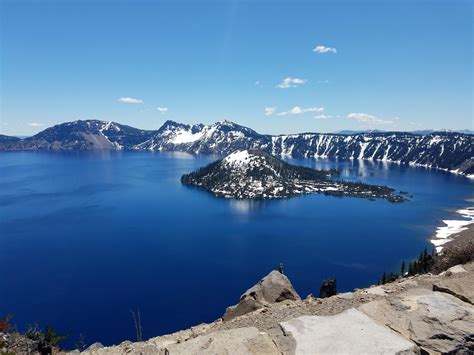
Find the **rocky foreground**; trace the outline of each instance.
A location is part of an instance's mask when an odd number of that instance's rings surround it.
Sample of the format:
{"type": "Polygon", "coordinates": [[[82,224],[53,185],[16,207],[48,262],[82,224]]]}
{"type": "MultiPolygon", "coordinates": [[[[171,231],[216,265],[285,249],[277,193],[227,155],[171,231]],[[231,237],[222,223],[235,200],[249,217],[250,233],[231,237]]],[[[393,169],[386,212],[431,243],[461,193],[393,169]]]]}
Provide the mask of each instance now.
{"type": "Polygon", "coordinates": [[[84,354],[305,354],[474,354],[474,262],[463,265],[458,265],[438,275],[427,274],[404,278],[392,283],[335,295],[328,298],[316,298],[311,295],[302,300],[286,276],[276,271],[271,272],[241,296],[238,304],[228,308],[222,318],[208,324],[202,324],[176,333],[153,338],[147,341],[134,343],[126,341],[117,346],[105,347],[96,343],[86,350],[84,354]]]}

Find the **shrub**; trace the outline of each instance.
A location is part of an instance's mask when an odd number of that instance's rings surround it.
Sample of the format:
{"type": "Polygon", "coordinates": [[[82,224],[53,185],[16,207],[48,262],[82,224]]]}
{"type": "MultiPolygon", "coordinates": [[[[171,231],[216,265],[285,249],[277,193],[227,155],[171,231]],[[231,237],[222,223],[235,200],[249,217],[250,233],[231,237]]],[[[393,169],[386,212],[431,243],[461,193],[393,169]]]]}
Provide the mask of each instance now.
{"type": "Polygon", "coordinates": [[[11,314],[7,314],[5,318],[0,318],[0,331],[1,333],[5,333],[9,331],[11,327],[10,320],[13,318],[11,314]]]}

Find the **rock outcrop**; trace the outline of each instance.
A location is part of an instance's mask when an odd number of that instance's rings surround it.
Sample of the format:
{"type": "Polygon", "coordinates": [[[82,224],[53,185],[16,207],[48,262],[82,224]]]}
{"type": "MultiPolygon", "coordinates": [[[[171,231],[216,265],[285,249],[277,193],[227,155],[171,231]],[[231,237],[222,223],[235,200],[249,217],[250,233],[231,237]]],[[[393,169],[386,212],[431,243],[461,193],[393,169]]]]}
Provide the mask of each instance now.
{"type": "Polygon", "coordinates": [[[290,300],[295,301],[301,299],[293,287],[289,279],[283,274],[274,270],[264,277],[258,283],[248,290],[241,296],[238,304],[233,306],[228,307],[223,317],[224,321],[227,321],[234,318],[256,310],[270,304],[290,300]]]}
{"type": "Polygon", "coordinates": [[[458,267],[454,267],[448,270],[447,277],[438,281],[433,284],[433,291],[438,291],[450,294],[458,298],[463,301],[474,305],[474,274],[463,271],[460,270],[459,265],[458,267]]]}
{"type": "Polygon", "coordinates": [[[366,315],[359,311],[354,309],[353,308],[333,316],[303,316],[295,318],[281,324],[285,331],[290,333],[296,340],[296,345],[295,354],[373,354],[375,348],[378,354],[418,354],[418,347],[412,342],[407,340],[399,334],[386,327],[382,326],[366,315]]]}
{"type": "Polygon", "coordinates": [[[241,328],[219,331],[192,339],[186,342],[174,344],[167,347],[169,354],[183,355],[194,354],[200,354],[204,355],[215,354],[248,354],[252,355],[271,354],[277,354],[279,351],[276,345],[268,334],[264,332],[260,332],[257,328],[252,327],[241,328]]]}
{"type": "Polygon", "coordinates": [[[416,288],[395,296],[364,304],[359,309],[373,319],[387,326],[415,343],[425,351],[433,353],[455,353],[463,351],[474,351],[474,309],[469,305],[448,294],[436,292],[421,288],[416,288]]]}

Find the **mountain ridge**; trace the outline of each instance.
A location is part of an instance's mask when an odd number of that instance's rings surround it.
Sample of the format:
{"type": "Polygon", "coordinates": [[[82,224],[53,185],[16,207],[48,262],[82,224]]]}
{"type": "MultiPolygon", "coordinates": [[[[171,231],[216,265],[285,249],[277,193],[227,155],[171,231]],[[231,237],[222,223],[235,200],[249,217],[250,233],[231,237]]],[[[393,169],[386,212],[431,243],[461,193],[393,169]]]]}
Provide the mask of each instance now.
{"type": "Polygon", "coordinates": [[[236,150],[251,149],[263,150],[275,156],[284,156],[298,158],[327,158],[375,160],[437,168],[474,178],[474,135],[451,132],[435,132],[426,135],[406,132],[369,132],[352,134],[322,133],[308,133],[272,135],[261,134],[247,127],[225,120],[209,125],[200,124],[190,125],[168,120],[157,130],[143,130],[113,122],[108,122],[97,120],[80,120],[57,125],[48,128],[31,137],[24,139],[0,136],[0,150],[96,150],[100,149],[121,150],[140,150],[179,151],[195,154],[229,154],[236,150]]]}

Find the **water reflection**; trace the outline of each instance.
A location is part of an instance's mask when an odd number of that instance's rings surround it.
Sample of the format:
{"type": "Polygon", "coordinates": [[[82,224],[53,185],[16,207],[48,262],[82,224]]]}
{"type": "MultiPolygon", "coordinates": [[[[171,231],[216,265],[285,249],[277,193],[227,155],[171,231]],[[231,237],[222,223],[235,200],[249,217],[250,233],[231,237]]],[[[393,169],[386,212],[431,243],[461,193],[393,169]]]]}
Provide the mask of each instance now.
{"type": "Polygon", "coordinates": [[[250,215],[252,212],[261,208],[265,205],[266,201],[264,200],[256,200],[244,199],[240,200],[236,199],[229,199],[229,205],[234,213],[234,214],[244,216],[250,215]]]}

